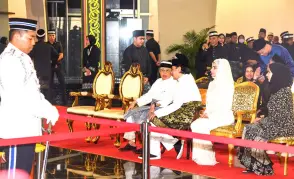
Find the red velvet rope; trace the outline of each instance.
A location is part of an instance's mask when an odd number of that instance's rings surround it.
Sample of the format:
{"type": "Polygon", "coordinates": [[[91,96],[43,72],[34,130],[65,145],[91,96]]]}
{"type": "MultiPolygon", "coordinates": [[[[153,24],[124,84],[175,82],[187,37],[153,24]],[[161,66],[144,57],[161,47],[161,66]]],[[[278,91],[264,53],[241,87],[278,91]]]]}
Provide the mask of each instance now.
{"type": "Polygon", "coordinates": [[[120,127],[118,128],[101,129],[97,130],[85,131],[69,133],[61,133],[49,135],[46,135],[34,137],[17,138],[11,139],[0,139],[0,146],[18,145],[25,144],[36,143],[41,142],[52,141],[50,142],[57,141],[84,138],[90,136],[107,136],[111,134],[114,134],[128,132],[136,130],[136,128],[128,127],[120,127]]]}
{"type": "MultiPolygon", "coordinates": [[[[88,136],[107,136],[113,134],[122,133],[132,131],[139,131],[139,125],[111,120],[101,118],[82,116],[80,115],[68,114],[65,107],[58,107],[60,115],[60,119],[69,119],[81,122],[86,122],[119,127],[117,128],[101,129],[97,130],[76,132],[70,133],[62,133],[42,136],[34,137],[21,138],[11,139],[0,139],[0,146],[16,145],[33,143],[49,141],[58,141],[67,140],[71,139],[84,138],[88,136]]],[[[283,152],[294,153],[294,147],[287,146],[278,144],[264,143],[253,141],[214,136],[205,134],[202,134],[185,131],[166,128],[154,127],[150,127],[150,131],[160,133],[187,138],[193,138],[211,141],[221,143],[228,144],[232,144],[236,146],[239,146],[255,148],[266,150],[271,150],[279,152],[283,152]]]]}

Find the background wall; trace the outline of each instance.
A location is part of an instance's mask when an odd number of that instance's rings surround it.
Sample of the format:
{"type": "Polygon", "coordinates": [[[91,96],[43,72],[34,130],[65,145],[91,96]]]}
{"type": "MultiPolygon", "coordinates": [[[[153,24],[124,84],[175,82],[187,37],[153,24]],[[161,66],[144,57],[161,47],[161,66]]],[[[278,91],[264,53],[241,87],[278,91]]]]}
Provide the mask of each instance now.
{"type": "MultiPolygon", "coordinates": [[[[216,9],[216,0],[158,0],[158,32],[159,38],[157,39],[160,43],[162,52],[162,60],[169,59],[174,55],[172,54],[168,56],[165,52],[167,47],[174,43],[182,43],[182,38],[183,34],[190,30],[200,31],[202,29],[214,25],[215,21],[216,9]]],[[[155,27],[157,25],[151,24],[155,27]]]]}
{"type": "Polygon", "coordinates": [[[16,17],[25,18],[27,17],[26,2],[25,0],[8,0],[8,8],[9,12],[14,12],[15,14],[13,15],[9,15],[9,17],[16,17]]]}
{"type": "MultiPolygon", "coordinates": [[[[0,31],[0,37],[5,36],[7,37],[8,35],[8,15],[4,14],[0,14],[0,22],[1,26],[0,31]]],[[[8,12],[8,0],[0,0],[0,11],[4,12],[8,12]]]]}
{"type": "Polygon", "coordinates": [[[159,41],[162,49],[162,59],[167,59],[172,56],[165,53],[166,48],[173,43],[182,43],[182,35],[186,32],[193,29],[197,31],[215,24],[217,32],[228,33],[235,31],[239,34],[244,34],[246,38],[253,35],[256,39],[260,28],[265,28],[269,32],[273,32],[274,34],[279,36],[281,32],[288,30],[293,33],[294,31],[294,27],[292,18],[294,17],[294,0],[149,0],[149,7],[151,15],[149,19],[149,29],[153,29],[155,32],[155,39],[159,41]]]}
{"type": "Polygon", "coordinates": [[[254,36],[256,39],[260,28],[265,28],[269,32],[273,32],[274,34],[279,36],[282,31],[289,30],[290,32],[294,32],[294,27],[292,18],[294,17],[294,13],[293,9],[294,5],[294,0],[217,0],[216,17],[216,30],[219,32],[231,32],[235,31],[241,34],[241,33],[245,35],[245,37],[254,36]]]}

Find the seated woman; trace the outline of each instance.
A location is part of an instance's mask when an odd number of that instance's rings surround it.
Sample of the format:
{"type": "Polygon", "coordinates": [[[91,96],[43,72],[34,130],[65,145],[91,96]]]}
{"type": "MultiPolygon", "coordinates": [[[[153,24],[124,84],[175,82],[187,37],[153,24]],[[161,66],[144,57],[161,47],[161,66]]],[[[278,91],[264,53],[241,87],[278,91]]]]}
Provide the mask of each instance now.
{"type": "Polygon", "coordinates": [[[243,71],[243,76],[237,79],[236,84],[242,83],[248,81],[253,81],[253,80],[255,69],[253,65],[246,65],[243,71]]]}
{"type": "MultiPolygon", "coordinates": [[[[218,127],[232,124],[234,122],[234,118],[232,110],[232,106],[234,91],[234,83],[232,75],[231,68],[229,62],[225,59],[216,59],[212,64],[211,74],[214,79],[209,85],[206,98],[206,109],[203,115],[201,115],[201,118],[195,120],[191,125],[192,132],[204,134],[210,134],[210,131],[218,127]]],[[[197,139],[193,139],[192,160],[200,165],[215,165],[217,162],[215,157],[215,153],[212,148],[212,144],[211,141],[206,141],[197,139]]]]}
{"type": "Polygon", "coordinates": [[[238,79],[235,84],[239,84],[244,82],[248,82],[249,81],[254,83],[259,86],[260,90],[257,108],[259,111],[258,110],[259,115],[263,115],[266,113],[264,109],[266,108],[267,103],[269,96],[269,95],[266,88],[267,88],[268,84],[268,81],[264,79],[264,76],[260,74],[261,72],[260,66],[256,69],[254,65],[246,65],[244,69],[243,76],[238,79]]]}
{"type": "MultiPolygon", "coordinates": [[[[193,77],[188,67],[188,60],[186,56],[179,54],[172,61],[172,75],[175,80],[177,80],[177,84],[175,88],[175,92],[173,96],[172,103],[165,107],[158,109],[154,107],[158,105],[156,103],[152,104],[150,109],[149,118],[153,126],[169,128],[183,130],[188,130],[193,120],[194,115],[197,109],[201,104],[201,96],[197,86],[193,77]]],[[[181,157],[183,149],[183,144],[179,141],[170,136],[165,134],[161,134],[152,132],[150,139],[150,149],[151,159],[161,159],[160,142],[162,142],[168,151],[173,148],[174,144],[177,154],[177,160],[181,157]],[[168,145],[172,147],[167,147],[168,145]]]]}
{"type": "MultiPolygon", "coordinates": [[[[266,142],[270,140],[274,139],[278,137],[286,137],[294,135],[294,124],[293,101],[291,89],[291,86],[293,82],[289,68],[281,64],[277,63],[269,64],[267,76],[269,82],[270,98],[268,104],[268,116],[264,118],[257,118],[254,123],[245,126],[243,133],[243,139],[262,142],[266,142]]],[[[264,150],[244,147],[239,147],[238,154],[237,154],[240,161],[246,168],[245,173],[252,172],[258,175],[273,175],[274,172],[272,166],[273,164],[268,156],[264,150]]]]}

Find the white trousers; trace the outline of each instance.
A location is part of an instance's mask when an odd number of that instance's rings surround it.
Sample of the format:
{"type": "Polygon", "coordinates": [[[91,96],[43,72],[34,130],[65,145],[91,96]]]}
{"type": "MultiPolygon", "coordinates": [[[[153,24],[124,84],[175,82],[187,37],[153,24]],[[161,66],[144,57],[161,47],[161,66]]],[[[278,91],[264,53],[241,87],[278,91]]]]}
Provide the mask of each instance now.
{"type": "MultiPolygon", "coordinates": [[[[163,144],[167,151],[169,151],[173,148],[175,143],[178,142],[178,139],[171,136],[167,134],[158,133],[154,132],[151,132],[150,135],[150,154],[154,155],[160,158],[161,157],[161,153],[160,144],[161,143],[163,144]]],[[[152,122],[151,125],[151,126],[156,127],[152,122]]]]}
{"type": "MultiPolygon", "coordinates": [[[[152,154],[158,157],[161,157],[161,154],[160,143],[162,143],[166,149],[166,150],[170,151],[174,146],[174,144],[179,140],[167,134],[165,134],[164,134],[152,132],[150,134],[150,154],[152,154]]],[[[132,132],[128,132],[124,133],[124,138],[130,141],[135,141],[136,136],[134,131],[130,131],[132,132]]],[[[130,123],[134,123],[134,121],[132,117],[131,116],[126,119],[126,122],[130,123]]],[[[155,125],[151,123],[151,125],[155,127],[155,125]]]]}

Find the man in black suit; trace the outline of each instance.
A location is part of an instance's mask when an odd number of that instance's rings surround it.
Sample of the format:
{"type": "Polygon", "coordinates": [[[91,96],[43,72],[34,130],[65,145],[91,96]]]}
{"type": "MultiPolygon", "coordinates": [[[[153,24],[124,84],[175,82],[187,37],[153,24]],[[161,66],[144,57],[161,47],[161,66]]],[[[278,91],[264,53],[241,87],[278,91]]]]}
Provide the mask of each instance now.
{"type": "Polygon", "coordinates": [[[38,41],[31,52],[30,55],[34,62],[34,64],[36,71],[41,87],[41,91],[45,97],[48,101],[52,102],[52,94],[50,86],[51,76],[51,59],[54,58],[58,58],[58,53],[54,48],[54,47],[45,42],[45,32],[42,28],[37,31],[37,37],[38,41]]]}

